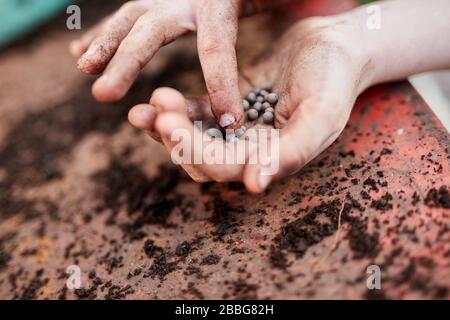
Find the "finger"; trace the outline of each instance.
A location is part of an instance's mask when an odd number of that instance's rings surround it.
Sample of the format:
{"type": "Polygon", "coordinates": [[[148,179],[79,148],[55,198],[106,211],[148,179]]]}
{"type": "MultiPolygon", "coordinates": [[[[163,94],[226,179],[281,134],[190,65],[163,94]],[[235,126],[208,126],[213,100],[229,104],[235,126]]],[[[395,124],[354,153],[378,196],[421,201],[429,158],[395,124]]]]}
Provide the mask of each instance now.
{"type": "Polygon", "coordinates": [[[82,72],[90,74],[98,74],[103,71],[115,53],[121,42],[130,31],[137,19],[145,13],[147,9],[137,1],[131,1],[126,3],[105,23],[104,28],[100,32],[101,35],[92,40],[91,38],[94,33],[87,35],[85,40],[83,41],[83,45],[91,42],[88,49],[78,61],[78,67],[82,72]]]}
{"type": "Polygon", "coordinates": [[[207,135],[202,132],[211,126],[203,117],[210,117],[205,110],[210,110],[209,105],[204,99],[196,100],[186,100],[182,94],[176,90],[169,88],[161,88],[154,91],[150,102],[155,105],[159,113],[156,122],[155,126],[168,150],[170,153],[177,146],[179,142],[172,139],[172,135],[181,132],[187,137],[191,143],[183,150],[183,154],[190,154],[190,162],[182,164],[183,168],[192,176],[200,174],[207,176],[216,181],[230,181],[239,179],[245,160],[245,152],[238,153],[236,150],[235,155],[239,154],[244,155],[240,165],[234,165],[232,156],[228,156],[231,165],[220,162],[207,162],[205,149],[210,145],[210,150],[216,150],[224,156],[226,152],[230,152],[231,145],[227,147],[222,139],[212,139],[207,135]],[[196,126],[193,125],[193,119],[195,122],[196,126]],[[197,127],[202,126],[200,131],[197,127]]]}
{"type": "MultiPolygon", "coordinates": [[[[241,180],[243,164],[238,164],[232,161],[228,163],[224,161],[227,150],[224,140],[218,138],[214,139],[201,132],[187,117],[175,112],[166,112],[158,115],[156,122],[156,128],[160,133],[163,141],[171,155],[172,159],[178,159],[182,161],[183,167],[188,166],[218,182],[236,181],[241,180]],[[178,139],[180,134],[182,134],[182,140],[178,139]],[[208,150],[214,150],[211,154],[208,150]],[[216,154],[220,157],[215,158],[216,154]]],[[[245,159],[241,162],[246,163],[245,159]]]]}
{"type": "Polygon", "coordinates": [[[238,14],[239,9],[235,1],[213,1],[205,0],[199,7],[197,14],[197,20],[198,36],[197,36],[199,56],[214,114],[219,124],[223,127],[238,128],[243,120],[242,100],[239,92],[237,62],[235,48],[238,26],[238,14]]]}
{"type": "Polygon", "coordinates": [[[318,107],[316,102],[311,101],[304,101],[293,113],[288,122],[279,133],[278,152],[270,152],[270,165],[264,165],[259,164],[251,165],[247,165],[244,174],[244,182],[249,191],[259,193],[265,190],[271,182],[285,176],[290,175],[298,171],[330,145],[339,135],[343,128],[339,121],[328,115],[324,108],[318,107]]]}
{"type": "Polygon", "coordinates": [[[159,133],[155,129],[155,122],[157,115],[157,111],[155,107],[149,104],[141,104],[133,107],[129,112],[128,117],[129,121],[132,125],[138,129],[144,130],[151,138],[158,142],[162,142],[159,133]]]}
{"type": "MultiPolygon", "coordinates": [[[[241,176],[242,170],[248,153],[248,149],[245,141],[240,141],[236,144],[228,143],[221,139],[216,139],[212,140],[204,131],[215,126],[211,113],[210,105],[207,98],[191,100],[186,100],[182,94],[175,89],[167,88],[158,88],[153,94],[151,100],[151,104],[155,105],[159,113],[176,113],[181,117],[182,121],[176,118],[166,120],[157,132],[164,132],[168,138],[176,130],[183,130],[188,133],[191,139],[195,143],[189,151],[193,159],[202,159],[201,163],[195,163],[192,167],[203,172],[216,181],[231,181],[238,180],[241,176]],[[217,157],[215,162],[208,161],[204,158],[210,155],[206,150],[206,148],[217,150],[223,157],[217,157]],[[198,130],[198,126],[201,126],[201,131],[198,130]],[[196,126],[192,124],[193,120],[196,126]]],[[[173,147],[173,143],[167,143],[169,150],[173,147]]]]}
{"type": "Polygon", "coordinates": [[[161,46],[169,43],[189,30],[186,26],[178,23],[176,19],[177,15],[172,16],[161,13],[149,12],[138,19],[130,32],[123,40],[113,58],[102,76],[96,82],[93,87],[93,94],[98,100],[107,102],[119,100],[124,96],[131,86],[140,71],[151,59],[161,46]]]}
{"type": "Polygon", "coordinates": [[[142,104],[134,106],[130,111],[128,115],[128,119],[133,126],[139,129],[146,131],[149,136],[159,142],[162,142],[160,135],[155,129],[154,123],[158,113],[171,111],[176,112],[189,117],[192,121],[205,119],[212,116],[208,113],[210,107],[204,99],[199,99],[195,101],[188,101],[176,90],[165,86],[154,91],[150,99],[150,104],[142,104]]]}
{"type": "Polygon", "coordinates": [[[70,43],[69,50],[73,57],[78,58],[80,58],[82,54],[84,54],[94,39],[99,35],[101,30],[103,26],[103,23],[101,22],[83,34],[79,39],[75,40],[70,43]]]}
{"type": "Polygon", "coordinates": [[[174,89],[167,87],[162,87],[155,90],[152,95],[150,99],[150,104],[154,105],[159,112],[167,112],[171,111],[179,113],[187,116],[187,105],[186,100],[181,93],[174,89]]]}
{"type": "MultiPolygon", "coordinates": [[[[159,114],[170,112],[176,113],[184,117],[188,117],[188,108],[186,99],[176,90],[167,87],[163,87],[158,89],[154,91],[150,100],[150,103],[154,105],[157,112],[159,114]]],[[[187,172],[192,179],[197,182],[205,182],[212,180],[200,170],[192,165],[188,164],[182,164],[183,169],[187,172]]],[[[161,136],[159,131],[155,129],[155,126],[151,128],[154,129],[152,137],[154,138],[156,134],[160,142],[161,140],[167,148],[171,148],[171,144],[170,139],[163,139],[161,136]]]]}

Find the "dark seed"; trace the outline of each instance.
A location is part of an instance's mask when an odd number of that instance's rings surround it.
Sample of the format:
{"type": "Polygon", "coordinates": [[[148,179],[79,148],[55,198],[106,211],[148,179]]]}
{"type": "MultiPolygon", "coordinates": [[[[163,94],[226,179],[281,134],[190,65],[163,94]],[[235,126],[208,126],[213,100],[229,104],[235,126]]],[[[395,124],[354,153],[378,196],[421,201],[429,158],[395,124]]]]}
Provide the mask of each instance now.
{"type": "Polygon", "coordinates": [[[259,94],[264,97],[265,97],[270,93],[268,91],[263,89],[264,90],[261,90],[259,94]]]}
{"type": "Polygon", "coordinates": [[[257,102],[253,105],[253,109],[254,109],[259,112],[261,111],[262,107],[262,106],[261,102],[257,102]]]}
{"type": "Polygon", "coordinates": [[[265,111],[266,109],[271,107],[271,104],[268,102],[264,102],[262,105],[262,110],[265,111]]]}
{"type": "Polygon", "coordinates": [[[249,109],[250,105],[250,103],[246,100],[244,98],[243,102],[243,106],[245,112],[246,111],[249,109]]]}
{"type": "Polygon", "coordinates": [[[266,109],[265,112],[269,112],[273,114],[275,112],[274,108],[270,107],[266,109]]]}
{"type": "Polygon", "coordinates": [[[256,101],[256,97],[257,97],[255,93],[254,92],[250,92],[247,96],[246,99],[248,102],[253,103],[256,101]]]}
{"type": "Polygon", "coordinates": [[[253,109],[249,109],[247,113],[247,116],[250,121],[256,120],[257,119],[259,115],[257,110],[253,109]]]}
{"type": "Polygon", "coordinates": [[[277,103],[278,101],[278,95],[274,93],[269,93],[271,94],[267,95],[266,100],[267,101],[272,104],[272,105],[277,103]]]}
{"type": "Polygon", "coordinates": [[[263,96],[258,96],[256,99],[257,102],[259,102],[263,103],[265,99],[263,96]]]}
{"type": "Polygon", "coordinates": [[[269,124],[273,123],[274,117],[273,113],[269,112],[265,112],[262,117],[263,117],[263,119],[264,123],[269,124]]]}

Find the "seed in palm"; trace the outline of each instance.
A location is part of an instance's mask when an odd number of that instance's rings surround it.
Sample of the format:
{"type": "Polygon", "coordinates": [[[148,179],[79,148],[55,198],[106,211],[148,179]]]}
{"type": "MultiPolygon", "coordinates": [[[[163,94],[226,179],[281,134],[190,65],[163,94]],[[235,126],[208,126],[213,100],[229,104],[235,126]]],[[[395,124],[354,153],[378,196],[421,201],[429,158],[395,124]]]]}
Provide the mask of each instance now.
{"type": "Polygon", "coordinates": [[[265,111],[266,109],[271,107],[271,104],[270,103],[266,101],[266,103],[265,101],[262,105],[262,111],[265,111]]]}
{"type": "Polygon", "coordinates": [[[270,107],[266,109],[265,108],[264,112],[269,112],[273,114],[275,113],[275,112],[274,108],[270,107]]]}
{"type": "Polygon", "coordinates": [[[249,109],[250,105],[250,103],[246,100],[244,98],[243,103],[243,107],[244,111],[247,111],[249,109]]]}
{"type": "Polygon", "coordinates": [[[264,122],[264,123],[268,124],[272,124],[274,120],[274,114],[270,112],[268,112],[266,111],[263,115],[262,117],[264,122]]]}
{"type": "Polygon", "coordinates": [[[252,108],[248,110],[247,115],[248,119],[251,121],[253,121],[257,119],[259,115],[258,111],[252,108]]]}
{"type": "Polygon", "coordinates": [[[246,100],[250,103],[254,103],[256,101],[257,95],[253,92],[251,92],[247,95],[246,100]]]}
{"type": "Polygon", "coordinates": [[[258,114],[262,109],[262,106],[261,102],[256,102],[253,106],[253,110],[254,108],[257,112],[258,110],[258,114]]]}
{"type": "Polygon", "coordinates": [[[275,93],[271,93],[266,96],[266,101],[273,105],[275,105],[278,101],[278,95],[275,93]]]}

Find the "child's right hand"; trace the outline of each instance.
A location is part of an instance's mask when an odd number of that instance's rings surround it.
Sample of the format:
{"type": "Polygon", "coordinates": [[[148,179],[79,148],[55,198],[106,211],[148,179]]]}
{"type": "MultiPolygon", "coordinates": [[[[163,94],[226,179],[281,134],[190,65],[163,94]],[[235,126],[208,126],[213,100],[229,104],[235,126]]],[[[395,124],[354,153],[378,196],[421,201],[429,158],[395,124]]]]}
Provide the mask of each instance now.
{"type": "Polygon", "coordinates": [[[90,74],[104,74],[93,84],[93,94],[98,100],[106,102],[119,100],[126,94],[140,71],[152,58],[159,49],[189,31],[197,31],[198,52],[215,118],[224,127],[238,127],[243,118],[242,101],[238,88],[238,74],[235,48],[239,16],[263,9],[279,1],[255,0],[182,0],[178,1],[156,0],[141,0],[127,2],[113,15],[88,32],[80,39],[71,44],[71,53],[78,58],[78,67],[82,72],[90,74]]]}
{"type": "MultiPolygon", "coordinates": [[[[211,139],[206,133],[202,135],[192,122],[203,121],[203,128],[208,128],[212,117],[207,99],[201,98],[188,100],[178,91],[167,88],[155,90],[149,104],[135,106],[129,113],[129,120],[136,127],[144,130],[155,140],[162,141],[171,155],[178,154],[180,143],[178,134],[182,132],[189,143],[183,145],[182,154],[203,161],[181,163],[190,176],[195,180],[201,182],[212,180],[220,182],[235,181],[242,181],[251,192],[258,193],[264,191],[271,182],[296,172],[329,146],[337,138],[344,128],[357,96],[372,83],[372,67],[369,54],[360,45],[364,34],[349,21],[345,22],[332,18],[314,18],[303,20],[292,26],[273,46],[268,55],[258,59],[257,64],[243,70],[240,85],[241,92],[248,93],[253,86],[260,87],[268,86],[280,96],[275,109],[275,126],[279,131],[278,149],[274,154],[270,154],[270,166],[276,170],[269,175],[265,164],[251,162],[264,152],[266,146],[270,144],[270,133],[258,140],[248,134],[235,143],[228,143],[221,139],[211,139]],[[238,154],[246,161],[212,162],[206,161],[204,156],[209,154],[210,150],[221,150],[226,159],[237,159],[233,156],[238,154]]],[[[247,129],[254,125],[253,129],[270,130],[272,125],[263,124],[261,119],[255,123],[247,123],[247,129]]]]}

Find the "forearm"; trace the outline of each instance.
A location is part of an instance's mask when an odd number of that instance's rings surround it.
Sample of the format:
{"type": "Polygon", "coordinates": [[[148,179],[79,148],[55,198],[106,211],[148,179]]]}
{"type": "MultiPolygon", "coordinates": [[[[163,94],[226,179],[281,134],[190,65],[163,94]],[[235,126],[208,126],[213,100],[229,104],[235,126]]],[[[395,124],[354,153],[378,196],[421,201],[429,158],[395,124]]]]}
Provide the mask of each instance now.
{"type": "Polygon", "coordinates": [[[373,84],[405,78],[413,74],[450,67],[450,0],[434,0],[430,1],[420,0],[393,0],[372,3],[379,7],[379,30],[373,23],[376,11],[368,12],[368,6],[364,6],[337,18],[351,24],[358,29],[361,35],[360,39],[363,51],[368,55],[371,67],[370,84],[373,84]]]}

